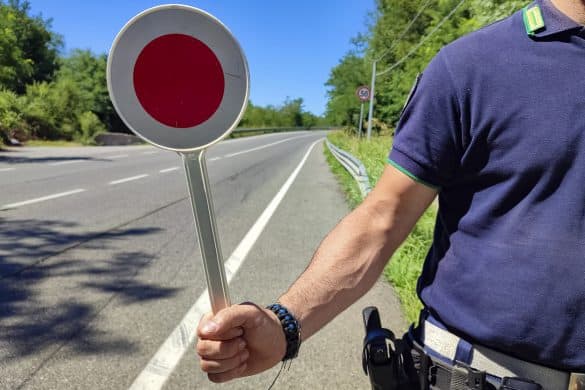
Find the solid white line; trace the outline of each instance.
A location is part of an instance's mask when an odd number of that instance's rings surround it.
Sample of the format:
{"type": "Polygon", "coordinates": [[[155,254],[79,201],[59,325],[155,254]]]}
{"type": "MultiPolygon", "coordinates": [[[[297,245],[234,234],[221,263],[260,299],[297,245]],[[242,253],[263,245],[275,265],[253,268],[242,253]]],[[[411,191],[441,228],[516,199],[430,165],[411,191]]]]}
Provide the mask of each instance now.
{"type": "Polygon", "coordinates": [[[82,162],[85,160],[67,160],[69,161],[64,161],[53,163],[47,164],[50,166],[56,166],[70,164],[82,162]]]}
{"type": "Polygon", "coordinates": [[[105,158],[111,159],[115,159],[124,158],[128,157],[128,154],[121,154],[121,155],[105,156],[105,158]]]}
{"type": "Polygon", "coordinates": [[[141,174],[143,175],[139,175],[131,177],[121,179],[109,182],[109,185],[114,185],[127,182],[141,179],[150,176],[147,174],[141,174]]]}
{"type": "Polygon", "coordinates": [[[206,160],[209,162],[215,161],[221,159],[221,157],[213,157],[215,158],[210,158],[206,160]]]}
{"type": "Polygon", "coordinates": [[[15,168],[0,168],[0,172],[3,172],[15,170],[15,168]]]}
{"type": "Polygon", "coordinates": [[[313,135],[301,135],[303,136],[298,136],[289,138],[275,142],[257,147],[250,149],[230,154],[223,156],[223,158],[228,158],[247,153],[259,150],[285,142],[295,139],[311,136],[313,135]]]}
{"type": "MultiPolygon", "coordinates": [[[[162,345],[130,387],[131,390],[156,390],[161,389],[168,378],[172,373],[190,344],[195,340],[196,327],[202,315],[210,310],[210,304],[207,289],[199,297],[183,318],[180,323],[162,345]]],[[[315,145],[323,140],[319,139],[311,145],[301,161],[275,196],[245,236],[225,263],[227,282],[230,282],[243,263],[245,259],[294,181],[315,145]]]]}
{"type": "Polygon", "coordinates": [[[31,204],[62,197],[66,196],[71,195],[85,191],[85,189],[78,189],[70,191],[46,196],[17,203],[8,204],[0,207],[0,210],[4,210],[16,208],[22,206],[31,204]]]}
{"type": "Polygon", "coordinates": [[[178,167],[171,167],[173,168],[169,168],[158,171],[161,173],[165,173],[177,170],[180,168],[178,167]]]}

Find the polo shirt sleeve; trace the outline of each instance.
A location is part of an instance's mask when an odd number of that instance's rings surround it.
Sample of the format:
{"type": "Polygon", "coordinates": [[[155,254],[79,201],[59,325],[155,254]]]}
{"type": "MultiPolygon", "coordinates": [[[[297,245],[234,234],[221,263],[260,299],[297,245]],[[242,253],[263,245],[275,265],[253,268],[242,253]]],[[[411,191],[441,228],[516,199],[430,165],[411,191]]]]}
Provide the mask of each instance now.
{"type": "Polygon", "coordinates": [[[416,87],[400,118],[388,160],[390,164],[417,181],[436,189],[448,186],[454,176],[459,164],[461,153],[460,143],[461,133],[460,106],[451,74],[443,57],[443,52],[442,51],[432,60],[420,78],[416,87]]]}

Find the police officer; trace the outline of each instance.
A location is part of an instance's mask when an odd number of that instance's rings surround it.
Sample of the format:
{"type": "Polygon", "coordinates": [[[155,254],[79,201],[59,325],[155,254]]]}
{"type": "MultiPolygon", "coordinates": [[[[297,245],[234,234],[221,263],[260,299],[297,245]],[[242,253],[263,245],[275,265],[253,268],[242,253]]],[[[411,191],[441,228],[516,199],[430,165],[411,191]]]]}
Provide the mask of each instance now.
{"type": "Polygon", "coordinates": [[[401,118],[386,168],[373,192],[326,237],[305,272],[278,301],[281,306],[236,305],[202,319],[198,329],[198,351],[203,369],[214,383],[257,373],[295,356],[301,341],[306,340],[372,287],[390,257],[438,193],[439,207],[433,244],[429,251],[417,289],[425,308],[413,339],[422,344],[432,364],[442,369],[423,373],[434,388],[474,388],[469,379],[479,372],[494,388],[536,383],[546,389],[565,389],[578,383],[585,368],[585,27],[585,0],[538,0],[510,17],[460,39],[442,49],[427,67],[401,118]],[[454,383],[463,375],[465,385],[454,383]]]}

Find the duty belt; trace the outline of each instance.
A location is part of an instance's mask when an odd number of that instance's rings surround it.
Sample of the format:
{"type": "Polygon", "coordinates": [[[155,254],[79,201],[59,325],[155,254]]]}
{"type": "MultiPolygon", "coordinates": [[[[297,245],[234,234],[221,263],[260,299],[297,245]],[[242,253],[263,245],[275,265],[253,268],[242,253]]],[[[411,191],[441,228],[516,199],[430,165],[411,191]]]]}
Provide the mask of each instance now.
{"type": "Polygon", "coordinates": [[[518,359],[479,345],[470,344],[466,341],[427,320],[422,320],[419,329],[419,336],[426,352],[431,356],[439,359],[448,364],[460,360],[461,346],[466,344],[471,346],[471,350],[467,351],[464,363],[476,370],[485,371],[490,377],[498,379],[506,377],[517,377],[530,379],[538,383],[546,390],[585,390],[585,373],[572,373],[554,369],[518,359]]]}

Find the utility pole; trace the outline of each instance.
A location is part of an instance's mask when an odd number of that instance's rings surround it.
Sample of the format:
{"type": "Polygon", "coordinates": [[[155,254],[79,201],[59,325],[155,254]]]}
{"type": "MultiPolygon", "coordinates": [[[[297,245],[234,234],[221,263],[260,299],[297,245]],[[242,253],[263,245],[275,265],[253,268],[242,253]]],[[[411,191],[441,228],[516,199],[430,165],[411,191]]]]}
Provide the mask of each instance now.
{"type": "Polygon", "coordinates": [[[360,115],[358,125],[358,137],[361,138],[362,131],[363,127],[362,122],[363,124],[363,118],[364,104],[363,102],[359,105],[361,106],[360,111],[360,115]]]}
{"type": "Polygon", "coordinates": [[[368,119],[367,136],[367,140],[369,141],[371,137],[372,123],[373,109],[375,93],[376,66],[377,62],[381,57],[377,60],[374,60],[372,66],[372,74],[370,94],[369,111],[368,119]]]}

